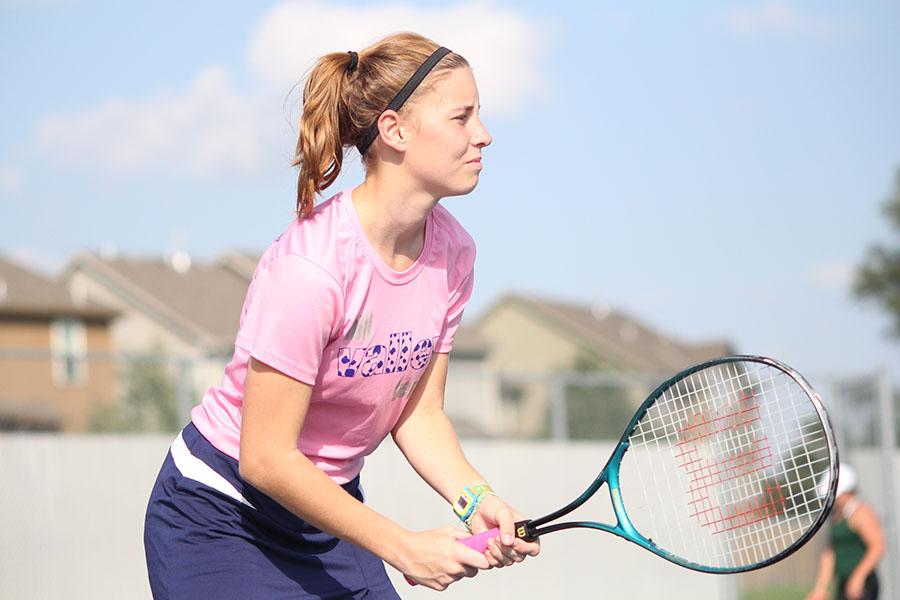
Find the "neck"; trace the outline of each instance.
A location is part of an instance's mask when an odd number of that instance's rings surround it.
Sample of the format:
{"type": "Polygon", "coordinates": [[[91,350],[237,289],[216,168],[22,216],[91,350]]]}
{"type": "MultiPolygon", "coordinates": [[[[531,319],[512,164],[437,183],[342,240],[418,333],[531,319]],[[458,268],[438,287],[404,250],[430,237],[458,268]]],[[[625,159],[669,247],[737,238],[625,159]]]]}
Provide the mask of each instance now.
{"type": "Polygon", "coordinates": [[[426,219],[439,200],[420,189],[410,189],[396,183],[381,181],[373,175],[352,191],[352,200],[361,225],[369,241],[387,265],[396,270],[401,271],[409,267],[420,255],[424,247],[426,219]]]}

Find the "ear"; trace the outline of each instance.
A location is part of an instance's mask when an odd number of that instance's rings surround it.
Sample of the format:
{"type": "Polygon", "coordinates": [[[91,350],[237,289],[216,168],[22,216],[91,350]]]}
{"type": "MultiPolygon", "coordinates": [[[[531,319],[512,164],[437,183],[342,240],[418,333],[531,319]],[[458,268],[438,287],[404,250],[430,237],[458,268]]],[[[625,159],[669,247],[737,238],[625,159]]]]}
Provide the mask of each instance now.
{"type": "Polygon", "coordinates": [[[378,117],[377,124],[381,143],[386,145],[392,149],[399,152],[405,152],[407,142],[411,132],[411,126],[394,110],[386,110],[378,117]]]}

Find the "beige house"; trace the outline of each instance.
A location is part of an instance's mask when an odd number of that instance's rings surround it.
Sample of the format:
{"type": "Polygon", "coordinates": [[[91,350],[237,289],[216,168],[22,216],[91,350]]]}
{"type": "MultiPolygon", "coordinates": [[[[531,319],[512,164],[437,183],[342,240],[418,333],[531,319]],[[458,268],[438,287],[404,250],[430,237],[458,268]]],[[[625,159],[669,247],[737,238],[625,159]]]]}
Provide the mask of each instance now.
{"type": "Polygon", "coordinates": [[[74,298],[113,307],[120,315],[110,328],[112,345],[121,360],[155,362],[165,366],[177,382],[180,414],[184,420],[189,407],[198,402],[205,389],[221,380],[223,369],[232,354],[242,306],[255,260],[249,255],[233,253],[211,262],[195,262],[185,253],[177,253],[165,259],[109,256],[83,252],[72,258],[60,276],[74,298]]]}
{"type": "Polygon", "coordinates": [[[92,411],[115,402],[115,370],[108,358],[111,348],[110,325],[117,313],[109,308],[85,299],[73,299],[64,285],[44,277],[22,266],[0,257],[0,430],[84,430],[92,411]]]}
{"type": "Polygon", "coordinates": [[[490,347],[475,327],[464,324],[457,330],[449,363],[444,407],[458,434],[464,436],[493,436],[503,433],[496,427],[492,427],[502,416],[498,413],[485,416],[484,411],[499,410],[500,382],[495,372],[488,366],[487,359],[490,347]]]}
{"type": "MultiPolygon", "coordinates": [[[[487,345],[486,368],[498,373],[500,391],[498,400],[476,407],[492,425],[485,427],[489,432],[527,436],[552,435],[553,409],[565,410],[566,394],[572,396],[571,390],[580,386],[584,397],[591,390],[612,389],[625,404],[617,415],[634,409],[657,382],[681,369],[704,360],[732,353],[732,345],[725,341],[686,343],[672,338],[626,314],[605,305],[589,306],[524,295],[508,295],[501,298],[480,317],[474,327],[487,345]]],[[[604,402],[598,390],[596,402],[604,402]]]]}

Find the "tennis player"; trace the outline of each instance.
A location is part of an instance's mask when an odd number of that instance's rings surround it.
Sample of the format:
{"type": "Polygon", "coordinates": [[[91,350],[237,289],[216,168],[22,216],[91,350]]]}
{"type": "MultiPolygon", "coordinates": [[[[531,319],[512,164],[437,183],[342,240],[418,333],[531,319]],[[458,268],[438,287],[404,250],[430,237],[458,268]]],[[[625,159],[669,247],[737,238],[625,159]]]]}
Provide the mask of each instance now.
{"type": "MultiPolygon", "coordinates": [[[[465,457],[443,407],[449,352],[473,284],[474,242],[439,200],[469,193],[478,183],[483,151],[493,140],[479,118],[479,96],[471,70],[465,58],[414,33],[391,35],[360,52],[329,53],[317,61],[305,84],[295,163],[299,168],[297,217],[263,254],[251,281],[240,318],[233,356],[220,385],[209,388],[167,455],[151,495],[145,521],[145,547],[151,588],[156,599],[209,598],[399,598],[385,573],[385,561],[415,582],[439,590],[482,569],[511,565],[539,553],[539,545],[513,538],[513,522],[523,517],[501,499],[465,457]],[[501,533],[482,554],[456,541],[467,534],[453,527],[414,533],[364,505],[360,479],[363,461],[389,433],[415,471],[450,504],[472,533],[499,526],[501,533]],[[314,206],[315,195],[332,185],[341,170],[344,149],[356,145],[366,170],[364,182],[314,206]]],[[[393,502],[406,503],[403,490],[397,490],[393,502]]]]}
{"type": "Polygon", "coordinates": [[[855,470],[847,464],[840,464],[839,474],[829,542],[820,559],[816,584],[806,600],[826,600],[828,587],[833,579],[838,580],[834,598],[838,600],[877,600],[879,593],[879,583],[875,569],[885,551],[885,543],[883,531],[876,513],[857,493],[857,476],[855,470]]]}

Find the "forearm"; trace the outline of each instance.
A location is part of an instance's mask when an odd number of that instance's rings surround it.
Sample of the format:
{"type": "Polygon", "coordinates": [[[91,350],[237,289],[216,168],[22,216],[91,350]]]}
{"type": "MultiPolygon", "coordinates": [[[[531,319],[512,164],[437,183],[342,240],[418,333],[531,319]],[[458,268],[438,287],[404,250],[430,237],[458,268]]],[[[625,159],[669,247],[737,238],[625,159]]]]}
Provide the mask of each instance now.
{"type": "Polygon", "coordinates": [[[851,576],[864,580],[874,570],[885,551],[885,542],[884,535],[877,517],[869,505],[863,504],[852,515],[849,524],[863,540],[866,550],[861,560],[854,570],[851,576]]]}
{"type": "Polygon", "coordinates": [[[870,546],[859,563],[855,568],[851,576],[853,576],[865,579],[876,567],[883,555],[883,548],[875,547],[870,546]]]}
{"type": "Polygon", "coordinates": [[[442,408],[436,406],[418,409],[404,424],[401,430],[394,432],[394,441],[414,469],[435,491],[449,502],[453,502],[460,490],[464,487],[479,483],[488,483],[465,458],[453,427],[442,408]]]}
{"type": "MultiPolygon", "coordinates": [[[[487,482],[465,457],[451,423],[443,410],[443,396],[447,358],[441,354],[430,368],[426,382],[432,382],[431,389],[420,387],[392,432],[395,442],[417,473],[440,495],[451,503],[455,502],[457,493],[465,487],[487,482]]],[[[539,553],[539,542],[526,542],[514,536],[514,523],[523,516],[498,497],[488,495],[466,522],[468,527],[473,533],[498,528],[501,534],[489,544],[486,556],[490,557],[488,564],[492,567],[507,566],[539,553]]]]}
{"type": "Polygon", "coordinates": [[[825,591],[828,587],[833,577],[835,559],[833,550],[831,548],[827,548],[823,553],[820,559],[817,577],[815,585],[815,589],[825,591]]]}
{"type": "Polygon", "coordinates": [[[306,457],[295,450],[284,454],[261,458],[250,464],[241,463],[241,475],[246,480],[296,515],[319,529],[369,550],[390,564],[396,565],[398,551],[401,547],[408,532],[397,524],[359,502],[320,470],[306,457]]]}

